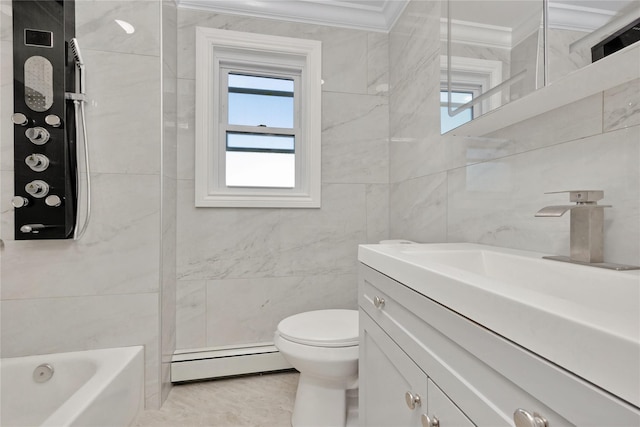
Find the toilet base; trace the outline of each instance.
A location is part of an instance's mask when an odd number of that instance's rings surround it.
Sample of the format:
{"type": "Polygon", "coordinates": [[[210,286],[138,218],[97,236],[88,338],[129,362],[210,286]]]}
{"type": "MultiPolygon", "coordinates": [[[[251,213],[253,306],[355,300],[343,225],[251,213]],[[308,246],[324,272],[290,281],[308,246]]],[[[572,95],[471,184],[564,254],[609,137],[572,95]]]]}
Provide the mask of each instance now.
{"type": "Polygon", "coordinates": [[[300,374],[292,418],[292,427],[345,427],[347,424],[347,412],[353,412],[353,394],[351,390],[346,390],[345,384],[329,384],[325,381],[305,375],[300,374]],[[349,392],[351,396],[347,396],[349,392]],[[348,400],[350,404],[348,408],[348,400]]]}

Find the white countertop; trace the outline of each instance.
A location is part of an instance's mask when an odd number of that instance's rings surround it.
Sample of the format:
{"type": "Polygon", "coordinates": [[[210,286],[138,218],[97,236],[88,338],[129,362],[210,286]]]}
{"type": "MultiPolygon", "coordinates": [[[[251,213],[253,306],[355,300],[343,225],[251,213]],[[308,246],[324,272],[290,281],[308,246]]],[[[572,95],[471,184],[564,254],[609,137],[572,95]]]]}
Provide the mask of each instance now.
{"type": "Polygon", "coordinates": [[[467,243],[446,243],[442,244],[395,244],[361,245],[359,249],[359,261],[539,355],[640,408],[640,271],[615,271],[542,259],[545,254],[467,243]]]}

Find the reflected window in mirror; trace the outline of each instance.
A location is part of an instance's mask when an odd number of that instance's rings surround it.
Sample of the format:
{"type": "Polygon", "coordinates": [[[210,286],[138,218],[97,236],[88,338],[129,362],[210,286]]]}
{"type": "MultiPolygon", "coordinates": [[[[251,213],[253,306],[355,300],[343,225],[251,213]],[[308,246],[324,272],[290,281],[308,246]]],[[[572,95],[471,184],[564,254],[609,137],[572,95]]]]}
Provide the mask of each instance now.
{"type": "Polygon", "coordinates": [[[443,134],[499,106],[502,102],[500,93],[488,96],[483,96],[493,87],[502,81],[502,63],[498,61],[460,57],[449,57],[441,56],[441,96],[440,100],[441,112],[441,133],[443,134]],[[449,99],[449,88],[451,92],[451,99],[449,99]],[[447,71],[450,65],[451,71],[447,71]]]}
{"type": "Polygon", "coordinates": [[[471,118],[476,118],[513,100],[520,98],[540,86],[543,61],[543,25],[543,0],[496,1],[492,0],[444,0],[442,4],[441,29],[441,51],[445,60],[441,62],[441,87],[451,88],[457,91],[460,84],[465,84],[470,74],[475,80],[481,80],[481,92],[475,95],[470,105],[448,105],[449,116],[458,108],[462,109],[475,108],[471,118]]]}
{"type": "MultiPolygon", "coordinates": [[[[448,101],[449,93],[446,89],[440,91],[441,131],[442,135],[443,134],[473,119],[474,113],[474,109],[472,108],[465,109],[458,114],[453,116],[449,114],[449,99],[448,101]]],[[[456,90],[451,92],[451,105],[456,109],[463,105],[472,101],[474,94],[478,91],[472,91],[456,90]]]]}

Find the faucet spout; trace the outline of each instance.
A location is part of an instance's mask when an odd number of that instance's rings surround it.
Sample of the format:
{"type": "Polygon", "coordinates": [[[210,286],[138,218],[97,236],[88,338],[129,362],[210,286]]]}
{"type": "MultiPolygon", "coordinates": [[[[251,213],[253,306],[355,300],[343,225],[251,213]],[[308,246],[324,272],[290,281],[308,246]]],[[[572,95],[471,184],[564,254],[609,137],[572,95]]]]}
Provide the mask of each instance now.
{"type": "Polygon", "coordinates": [[[609,205],[598,205],[597,201],[604,197],[603,191],[591,191],[570,191],[570,201],[577,203],[572,205],[557,205],[544,207],[535,214],[536,217],[559,217],[571,210],[570,227],[570,260],[585,263],[603,263],[604,233],[604,208],[609,205]]]}
{"type": "Polygon", "coordinates": [[[542,258],[554,260],[617,270],[634,270],[640,268],[635,266],[609,263],[605,263],[603,254],[604,244],[604,208],[611,207],[610,205],[598,205],[598,201],[604,197],[604,192],[600,190],[588,190],[584,191],[569,191],[571,203],[575,201],[576,205],[562,205],[548,206],[541,209],[536,213],[534,217],[560,217],[570,210],[570,256],[546,256],[542,258]]]}
{"type": "Polygon", "coordinates": [[[570,210],[574,208],[578,207],[578,205],[559,205],[555,206],[548,206],[541,209],[533,216],[537,217],[560,217],[570,210]]]}

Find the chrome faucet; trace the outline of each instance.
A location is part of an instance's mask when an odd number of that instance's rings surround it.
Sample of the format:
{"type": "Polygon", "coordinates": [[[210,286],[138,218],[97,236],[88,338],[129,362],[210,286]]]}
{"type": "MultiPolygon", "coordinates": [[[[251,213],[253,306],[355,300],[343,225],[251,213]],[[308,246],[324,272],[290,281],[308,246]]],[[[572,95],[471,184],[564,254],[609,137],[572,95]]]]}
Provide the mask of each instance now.
{"type": "Polygon", "coordinates": [[[546,194],[564,193],[568,192],[570,196],[570,202],[574,202],[574,205],[561,205],[544,207],[535,214],[536,217],[559,217],[570,210],[570,257],[561,256],[543,257],[548,259],[620,270],[636,269],[639,267],[608,263],[604,263],[604,208],[612,206],[608,205],[598,205],[598,201],[604,198],[604,192],[600,190],[582,190],[578,191],[566,191],[547,193],[546,194]]]}
{"type": "Polygon", "coordinates": [[[597,204],[604,196],[604,191],[568,191],[570,195],[570,201],[577,203],[573,205],[548,206],[535,213],[535,217],[559,217],[570,210],[570,260],[587,263],[603,263],[604,235],[604,208],[611,206],[597,204]]]}

